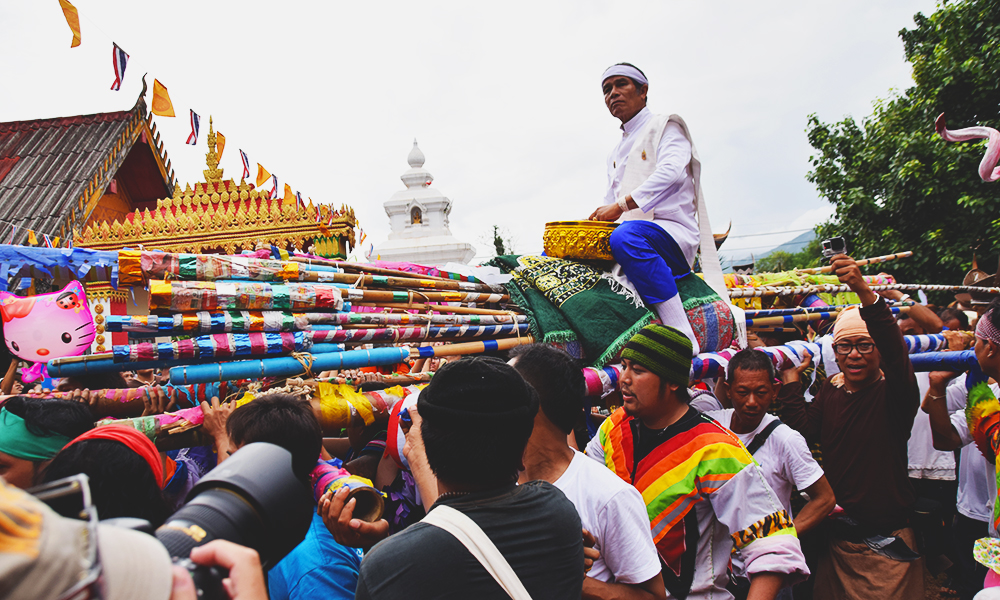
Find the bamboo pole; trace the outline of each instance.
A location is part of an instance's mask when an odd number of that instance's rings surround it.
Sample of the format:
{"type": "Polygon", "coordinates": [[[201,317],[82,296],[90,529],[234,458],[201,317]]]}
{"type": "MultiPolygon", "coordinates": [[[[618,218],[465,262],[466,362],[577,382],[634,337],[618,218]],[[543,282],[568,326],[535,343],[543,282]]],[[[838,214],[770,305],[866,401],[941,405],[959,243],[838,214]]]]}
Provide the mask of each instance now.
{"type": "MultiPolygon", "coordinates": [[[[857,267],[891,261],[896,259],[912,257],[913,251],[904,251],[896,253],[863,259],[856,261],[857,267]]],[[[800,269],[794,270],[798,273],[811,274],[831,273],[833,269],[831,264],[823,267],[800,269]]]]}
{"type": "MultiPolygon", "coordinates": [[[[827,294],[853,292],[848,285],[821,284],[810,286],[795,286],[744,288],[728,289],[730,298],[739,298],[773,296],[789,296],[828,293],[827,294]]],[[[869,289],[875,292],[887,290],[916,291],[921,290],[951,292],[960,293],[964,292],[986,294],[1000,294],[1000,287],[959,286],[932,284],[890,284],[888,285],[868,285],[869,289]]]]}

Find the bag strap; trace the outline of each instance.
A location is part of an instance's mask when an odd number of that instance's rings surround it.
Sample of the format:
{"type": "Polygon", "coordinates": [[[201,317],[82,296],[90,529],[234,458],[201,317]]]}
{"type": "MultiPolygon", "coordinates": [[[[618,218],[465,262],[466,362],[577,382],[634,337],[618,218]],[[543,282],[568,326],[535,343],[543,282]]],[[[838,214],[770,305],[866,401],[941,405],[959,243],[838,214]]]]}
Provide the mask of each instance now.
{"type": "Polygon", "coordinates": [[[489,538],[474,521],[459,511],[444,505],[438,505],[420,521],[445,530],[461,542],[513,600],[531,600],[530,596],[509,564],[489,538]]]}
{"type": "Polygon", "coordinates": [[[782,425],[781,419],[776,419],[756,435],[746,448],[749,453],[753,455],[761,448],[771,434],[778,426],[782,425]]]}

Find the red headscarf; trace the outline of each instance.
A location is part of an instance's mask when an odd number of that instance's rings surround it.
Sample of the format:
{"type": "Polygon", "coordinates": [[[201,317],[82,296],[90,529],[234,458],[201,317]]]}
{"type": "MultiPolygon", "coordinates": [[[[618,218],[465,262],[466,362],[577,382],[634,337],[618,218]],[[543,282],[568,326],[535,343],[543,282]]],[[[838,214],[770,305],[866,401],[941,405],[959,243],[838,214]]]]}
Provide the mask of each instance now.
{"type": "Polygon", "coordinates": [[[94,428],[72,440],[66,447],[82,441],[100,439],[121,442],[145,460],[151,469],[157,483],[161,488],[164,484],[163,477],[163,465],[156,447],[150,439],[135,429],[130,427],[117,425],[108,425],[94,428]]]}

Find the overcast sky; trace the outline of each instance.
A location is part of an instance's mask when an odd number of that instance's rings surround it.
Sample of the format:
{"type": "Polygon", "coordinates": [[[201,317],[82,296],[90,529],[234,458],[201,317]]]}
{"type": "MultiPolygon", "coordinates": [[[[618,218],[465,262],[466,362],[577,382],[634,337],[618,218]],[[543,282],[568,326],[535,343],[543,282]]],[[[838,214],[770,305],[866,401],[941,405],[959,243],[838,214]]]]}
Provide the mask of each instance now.
{"type": "Polygon", "coordinates": [[[722,255],[765,251],[825,219],[832,211],[806,179],[811,151],[804,129],[810,112],[827,122],[870,114],[872,101],[912,84],[897,31],[913,26],[912,15],[936,9],[932,0],[809,2],[664,1],[602,2],[591,0],[515,2],[283,2],[175,0],[169,3],[101,0],[73,0],[81,15],[82,46],[70,49],[71,34],[56,0],[0,3],[0,51],[4,57],[0,122],[129,109],[136,101],[144,71],[168,87],[178,118],[156,118],[180,183],[201,181],[209,114],[228,140],[222,163],[227,177],[241,176],[238,147],[249,154],[254,177],[257,162],[316,202],[351,205],[375,246],[386,239],[390,225],[381,204],[404,185],[399,180],[414,138],[418,139],[436,187],[454,201],[450,226],[456,237],[477,245],[477,258],[490,256],[486,234],[495,223],[510,232],[520,253],[540,251],[544,222],[586,218],[602,200],[606,186],[605,157],[620,136],[619,123],[607,113],[600,90],[600,75],[609,64],[628,60],[643,69],[650,81],[649,104],[653,112],[678,113],[686,119],[703,163],[702,181],[714,230],[720,233],[731,219],[733,234],[722,255]],[[112,39],[131,55],[122,90],[113,92],[112,39]],[[186,145],[189,107],[204,117],[197,148],[186,145]]]}

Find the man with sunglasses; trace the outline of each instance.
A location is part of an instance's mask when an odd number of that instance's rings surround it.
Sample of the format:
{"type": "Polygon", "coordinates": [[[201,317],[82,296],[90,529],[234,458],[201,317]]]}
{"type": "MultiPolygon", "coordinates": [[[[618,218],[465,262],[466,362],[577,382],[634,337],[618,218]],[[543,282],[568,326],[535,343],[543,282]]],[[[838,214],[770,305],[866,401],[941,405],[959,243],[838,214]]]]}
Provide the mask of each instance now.
{"type": "Polygon", "coordinates": [[[798,388],[783,405],[781,419],[811,441],[819,441],[823,452],[823,466],[844,515],[830,523],[830,543],[816,570],[815,597],[819,600],[827,598],[923,598],[923,561],[915,553],[915,539],[908,519],[915,495],[908,478],[907,442],[921,398],[903,336],[884,299],[872,292],[852,257],[840,254],[831,259],[834,273],[859,296],[862,306],[841,311],[833,331],[833,347],[840,372],[828,378],[811,403],[805,403],[799,382],[787,384],[798,388]]]}

